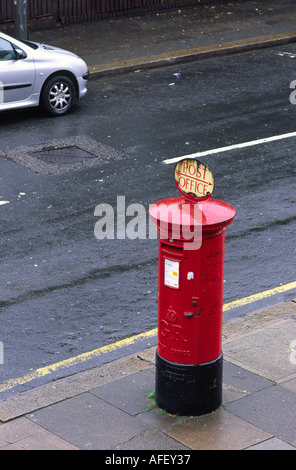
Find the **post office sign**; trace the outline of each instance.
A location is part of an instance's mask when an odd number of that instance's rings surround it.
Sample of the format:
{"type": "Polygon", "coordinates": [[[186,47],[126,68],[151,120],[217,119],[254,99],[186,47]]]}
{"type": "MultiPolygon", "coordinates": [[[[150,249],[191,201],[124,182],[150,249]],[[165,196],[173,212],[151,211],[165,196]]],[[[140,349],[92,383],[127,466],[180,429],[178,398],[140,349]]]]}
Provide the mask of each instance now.
{"type": "Polygon", "coordinates": [[[176,164],[175,169],[175,180],[177,184],[178,189],[185,194],[192,195],[197,198],[204,198],[213,193],[214,185],[214,179],[212,174],[208,168],[205,164],[196,159],[183,159],[176,164]]]}

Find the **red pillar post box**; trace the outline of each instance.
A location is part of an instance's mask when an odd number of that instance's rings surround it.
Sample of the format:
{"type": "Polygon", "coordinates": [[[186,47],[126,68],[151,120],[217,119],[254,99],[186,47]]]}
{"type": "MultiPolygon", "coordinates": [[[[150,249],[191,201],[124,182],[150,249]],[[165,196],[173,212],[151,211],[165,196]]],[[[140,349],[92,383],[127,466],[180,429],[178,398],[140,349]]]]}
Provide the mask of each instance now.
{"type": "Polygon", "coordinates": [[[234,220],[235,209],[227,203],[211,198],[214,185],[213,177],[207,167],[197,160],[182,160],[175,168],[176,185],[184,196],[161,200],[151,205],[149,211],[152,221],[156,223],[159,237],[158,334],[158,342],[156,356],[156,374],[155,391],[157,404],[168,412],[184,415],[202,415],[212,412],[222,404],[222,319],[223,297],[224,249],[225,228],[234,220]]]}

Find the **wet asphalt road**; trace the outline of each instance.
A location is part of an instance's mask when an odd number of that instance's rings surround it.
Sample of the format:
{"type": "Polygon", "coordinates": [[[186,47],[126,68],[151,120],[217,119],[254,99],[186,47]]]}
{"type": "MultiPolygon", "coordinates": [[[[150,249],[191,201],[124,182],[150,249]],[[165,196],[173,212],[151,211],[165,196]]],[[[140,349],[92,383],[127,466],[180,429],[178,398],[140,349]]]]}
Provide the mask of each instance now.
{"type": "MultiPolygon", "coordinates": [[[[21,153],[19,147],[29,147],[75,136],[82,144],[87,137],[124,154],[124,158],[89,168],[52,175],[38,174],[8,158],[0,158],[0,200],[10,201],[1,207],[1,260],[0,339],[4,346],[4,364],[0,366],[1,382],[27,374],[31,371],[157,327],[157,241],[146,239],[116,239],[116,226],[114,240],[97,240],[94,234],[96,206],[105,202],[116,208],[117,196],[125,196],[126,207],[134,203],[141,204],[146,208],[156,200],[179,195],[174,185],[173,166],[161,163],[166,159],[295,131],[296,106],[289,103],[290,82],[296,79],[296,46],[286,46],[150,71],[145,71],[89,82],[88,94],[74,113],[59,119],[45,118],[37,109],[0,115],[1,152],[17,156],[21,153]],[[177,72],[182,74],[178,80],[173,74],[177,72]]],[[[295,137],[257,146],[207,156],[203,158],[215,177],[214,197],[232,204],[238,210],[235,221],[226,231],[224,304],[295,280],[295,137]]],[[[244,308],[226,311],[225,321],[265,305],[293,298],[296,294],[290,291],[244,308]]],[[[64,375],[70,371],[61,372],[44,380],[51,380],[64,375]]],[[[40,382],[36,381],[16,389],[23,390],[40,382]]],[[[96,365],[88,362],[80,368],[96,365]]]]}

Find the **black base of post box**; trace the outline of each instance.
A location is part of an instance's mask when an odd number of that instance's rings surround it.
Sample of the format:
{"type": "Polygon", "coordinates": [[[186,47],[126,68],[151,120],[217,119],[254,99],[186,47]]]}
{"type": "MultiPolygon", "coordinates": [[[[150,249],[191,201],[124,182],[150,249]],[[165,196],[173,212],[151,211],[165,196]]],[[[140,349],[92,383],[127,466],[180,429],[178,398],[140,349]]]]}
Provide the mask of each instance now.
{"type": "Polygon", "coordinates": [[[216,360],[205,364],[195,365],[186,365],[173,363],[164,359],[156,351],[156,368],[155,391],[155,398],[158,406],[162,409],[169,413],[187,416],[191,415],[196,416],[204,415],[212,412],[219,408],[222,402],[222,381],[223,359],[222,353],[216,360]]]}

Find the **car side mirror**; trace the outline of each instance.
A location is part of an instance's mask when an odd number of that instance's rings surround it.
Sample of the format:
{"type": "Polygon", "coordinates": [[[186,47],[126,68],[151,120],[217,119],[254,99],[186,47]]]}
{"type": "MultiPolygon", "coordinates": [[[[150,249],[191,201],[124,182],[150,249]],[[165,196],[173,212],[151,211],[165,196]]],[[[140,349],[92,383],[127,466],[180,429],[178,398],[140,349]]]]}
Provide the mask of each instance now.
{"type": "Polygon", "coordinates": [[[22,49],[15,49],[16,55],[16,59],[19,60],[24,59],[28,56],[27,55],[22,49]]]}

